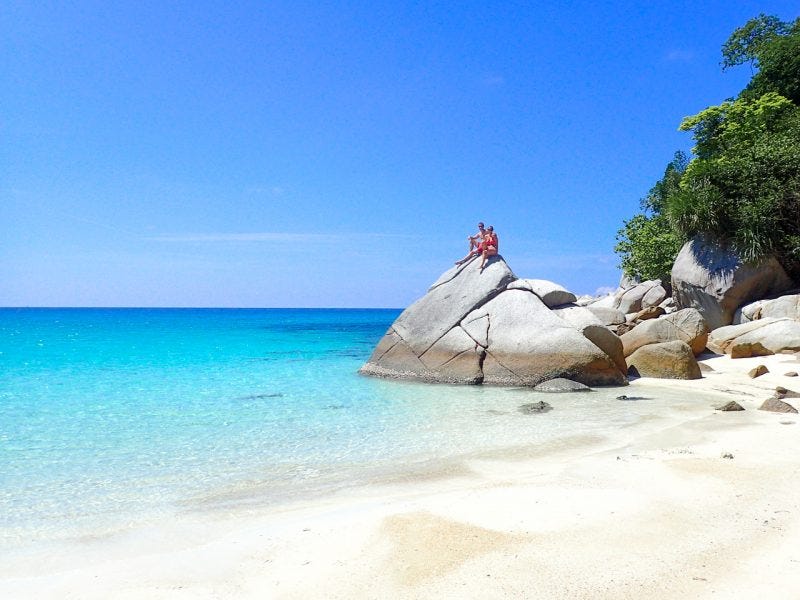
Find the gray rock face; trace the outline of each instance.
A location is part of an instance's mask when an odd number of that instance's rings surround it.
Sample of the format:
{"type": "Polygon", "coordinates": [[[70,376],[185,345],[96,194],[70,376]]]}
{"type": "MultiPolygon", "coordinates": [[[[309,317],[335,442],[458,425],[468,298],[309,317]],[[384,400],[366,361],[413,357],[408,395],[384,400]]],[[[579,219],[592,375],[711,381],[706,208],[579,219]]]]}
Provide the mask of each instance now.
{"type": "Polygon", "coordinates": [[[598,347],[610,357],[621,372],[627,372],[627,367],[624,356],[622,342],[618,336],[601,322],[594,312],[582,307],[572,304],[555,307],[552,312],[584,335],[590,341],[598,347]]]}
{"type": "Polygon", "coordinates": [[[792,282],[775,258],[771,258],[756,266],[744,263],[735,252],[726,247],[700,236],[686,243],[677,256],[672,271],[672,284],[673,296],[680,308],[694,308],[700,311],[712,330],[732,323],[735,312],[739,306],[748,302],[784,291],[792,287],[792,282]]]}
{"type": "Polygon", "coordinates": [[[690,346],[685,341],[673,341],[646,345],[641,347],[628,357],[629,374],[637,373],[641,376],[648,377],[674,379],[698,379],[702,377],[699,366],[690,346]]]}
{"type": "Polygon", "coordinates": [[[739,322],[743,323],[764,318],[787,318],[800,321],[800,294],[794,294],[781,296],[777,298],[768,300],[761,300],[742,306],[736,314],[734,319],[734,323],[739,322]]]}
{"type": "Polygon", "coordinates": [[[500,257],[488,263],[482,274],[479,270],[477,261],[472,261],[460,267],[454,267],[447,271],[429,290],[427,294],[408,307],[397,319],[391,327],[409,346],[416,355],[420,356],[455,325],[475,308],[481,305],[504,290],[516,277],[500,257]]]}
{"type": "Polygon", "coordinates": [[[626,317],[624,313],[614,308],[599,306],[597,304],[587,305],[586,309],[590,311],[600,320],[603,325],[609,326],[622,324],[626,322],[626,317]]]}
{"type": "Polygon", "coordinates": [[[581,307],[575,304],[564,304],[556,307],[552,309],[552,313],[559,317],[567,324],[581,332],[585,327],[592,325],[603,325],[599,318],[597,318],[593,312],[584,307],[581,307]]]}
{"type": "Polygon", "coordinates": [[[543,381],[563,377],[589,385],[620,385],[626,383],[625,372],[598,346],[551,311],[535,293],[528,289],[506,289],[515,277],[501,257],[495,257],[480,274],[476,260],[449,271],[439,278],[424,297],[416,301],[401,314],[379,343],[360,373],[378,376],[464,384],[483,383],[533,386],[543,381]]]}
{"type": "Polygon", "coordinates": [[[695,355],[700,354],[706,346],[708,335],[708,328],[700,312],[695,309],[683,309],[662,317],[645,321],[621,336],[625,357],[629,356],[638,349],[646,345],[674,341],[683,341],[688,343],[695,355]]]}
{"type": "Polygon", "coordinates": [[[643,309],[657,306],[667,298],[667,292],[663,286],[660,283],[652,287],[644,294],[641,303],[643,309]]]}
{"type": "Polygon", "coordinates": [[[551,380],[545,381],[535,386],[534,391],[549,393],[556,393],[579,392],[591,391],[591,388],[581,383],[563,378],[556,378],[551,380]]]}
{"type": "Polygon", "coordinates": [[[556,306],[573,303],[577,300],[576,296],[557,283],[539,279],[517,279],[509,284],[507,289],[520,289],[530,291],[537,295],[547,307],[551,308],[556,306]]]}
{"type": "Polygon", "coordinates": [[[709,335],[708,348],[715,352],[741,356],[747,355],[741,350],[745,348],[758,349],[757,353],[751,352],[751,355],[775,354],[787,350],[795,350],[800,349],[800,322],[792,319],[783,319],[763,318],[758,320],[740,324],[727,326],[715,330],[709,335]]]}
{"type": "Polygon", "coordinates": [[[508,290],[466,316],[466,322],[486,318],[489,323],[487,354],[483,364],[484,382],[505,385],[535,385],[545,380],[557,377],[565,377],[590,385],[611,385],[621,383],[621,374],[609,357],[577,331],[551,312],[535,294],[522,290],[508,290]]]}
{"type": "Polygon", "coordinates": [[[632,288],[623,291],[621,295],[617,295],[619,299],[616,308],[625,314],[634,313],[642,310],[644,298],[655,288],[660,288],[660,293],[658,290],[650,296],[653,299],[660,297],[653,305],[656,305],[665,299],[666,293],[661,285],[661,280],[651,280],[640,283],[632,288]]]}

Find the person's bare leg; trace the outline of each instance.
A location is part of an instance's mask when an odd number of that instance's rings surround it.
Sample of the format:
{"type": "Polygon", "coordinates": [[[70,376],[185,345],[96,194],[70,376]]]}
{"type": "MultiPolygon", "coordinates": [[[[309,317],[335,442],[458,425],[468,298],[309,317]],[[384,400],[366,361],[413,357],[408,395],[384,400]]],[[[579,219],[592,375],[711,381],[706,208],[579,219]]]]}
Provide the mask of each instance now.
{"type": "Polygon", "coordinates": [[[455,265],[462,265],[475,255],[475,251],[470,251],[465,257],[460,260],[455,262],[455,265]]]}

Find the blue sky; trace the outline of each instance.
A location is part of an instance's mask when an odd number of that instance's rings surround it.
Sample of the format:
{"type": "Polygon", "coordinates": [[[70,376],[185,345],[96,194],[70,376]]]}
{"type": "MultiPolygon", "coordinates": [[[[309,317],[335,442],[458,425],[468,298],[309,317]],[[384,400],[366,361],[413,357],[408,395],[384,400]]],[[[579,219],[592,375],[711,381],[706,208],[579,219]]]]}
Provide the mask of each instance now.
{"type": "Polygon", "coordinates": [[[747,66],[722,74],[719,48],[733,30],[761,11],[788,20],[798,17],[796,2],[292,2],[4,2],[0,10],[0,276],[0,306],[203,306],[404,307],[466,251],[466,237],[481,219],[499,232],[502,253],[516,275],[554,280],[581,294],[617,284],[619,273],[613,249],[615,233],[661,173],[675,150],[691,148],[690,136],[676,131],[681,119],[738,92],[751,75],[747,66]]]}

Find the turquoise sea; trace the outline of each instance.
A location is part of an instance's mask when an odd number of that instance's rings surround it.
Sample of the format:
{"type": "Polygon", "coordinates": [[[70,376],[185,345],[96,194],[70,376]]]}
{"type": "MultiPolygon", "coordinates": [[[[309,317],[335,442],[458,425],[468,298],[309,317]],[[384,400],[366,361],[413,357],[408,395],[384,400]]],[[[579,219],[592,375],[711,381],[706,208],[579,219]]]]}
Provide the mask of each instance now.
{"type": "Polygon", "coordinates": [[[357,372],[399,310],[213,309],[0,309],[0,553],[134,528],[192,510],[265,510],[273,504],[311,498],[345,488],[425,471],[435,465],[502,449],[540,444],[573,434],[595,434],[635,422],[649,411],[648,402],[624,403],[614,400],[620,388],[586,394],[547,395],[556,410],[540,415],[525,415],[518,408],[543,396],[520,388],[461,387],[390,381],[359,376],[357,372]]]}

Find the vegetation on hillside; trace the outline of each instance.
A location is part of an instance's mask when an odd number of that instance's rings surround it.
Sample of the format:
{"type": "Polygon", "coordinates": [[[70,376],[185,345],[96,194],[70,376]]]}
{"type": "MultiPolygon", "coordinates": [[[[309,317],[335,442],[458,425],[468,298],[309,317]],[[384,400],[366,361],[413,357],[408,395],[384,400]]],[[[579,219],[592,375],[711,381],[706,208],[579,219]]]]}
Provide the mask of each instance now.
{"type": "Polygon", "coordinates": [[[731,244],[745,260],[756,262],[769,255],[776,255],[788,272],[796,279],[800,278],[800,19],[788,24],[772,16],[760,15],[735,31],[723,46],[723,69],[747,63],[753,67],[754,75],[738,97],[708,108],[683,120],[679,129],[692,132],[696,144],[690,162],[679,152],[669,164],[664,176],[641,202],[642,212],[627,220],[618,232],[615,250],[622,258],[621,265],[626,274],[643,278],[666,278],[681,244],[692,235],[704,234],[731,244]]]}

